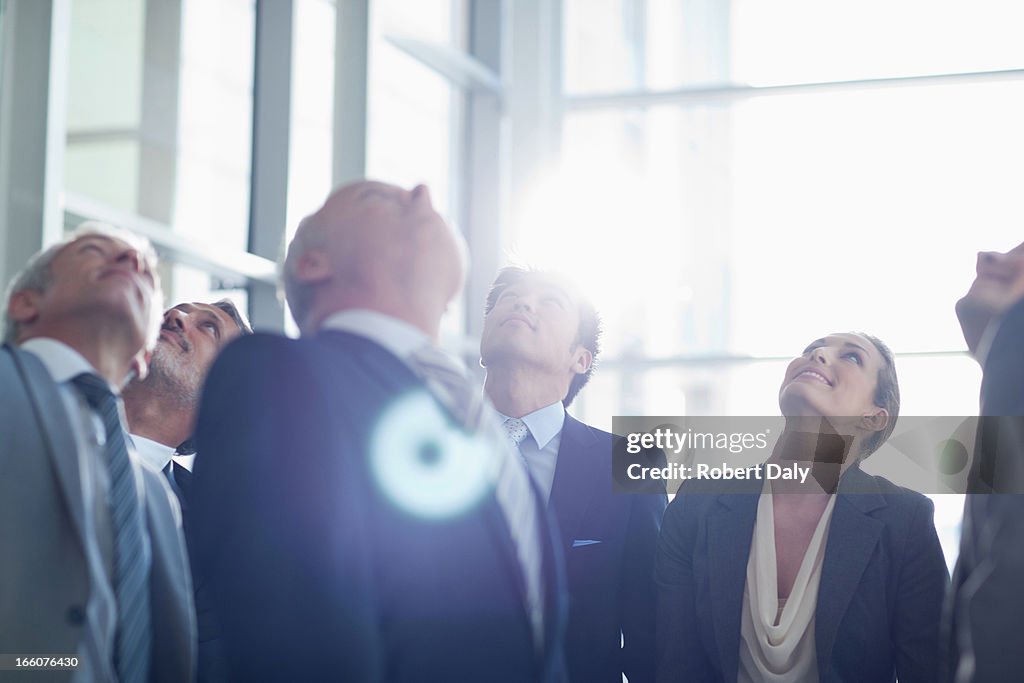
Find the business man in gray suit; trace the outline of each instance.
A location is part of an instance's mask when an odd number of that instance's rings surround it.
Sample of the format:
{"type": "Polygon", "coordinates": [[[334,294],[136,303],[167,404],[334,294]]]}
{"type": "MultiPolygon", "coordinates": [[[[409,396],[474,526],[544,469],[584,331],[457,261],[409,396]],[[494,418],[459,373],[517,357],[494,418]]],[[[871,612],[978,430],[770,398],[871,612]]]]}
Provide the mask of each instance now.
{"type": "Polygon", "coordinates": [[[164,478],[129,454],[118,393],[133,373],[143,374],[159,328],[161,304],[153,249],[133,235],[98,224],[88,224],[63,242],[35,255],[9,286],[0,366],[0,546],[0,655],[65,655],[77,657],[76,669],[34,674],[32,680],[108,681],[190,681],[194,673],[195,629],[191,587],[177,504],[164,478]]]}

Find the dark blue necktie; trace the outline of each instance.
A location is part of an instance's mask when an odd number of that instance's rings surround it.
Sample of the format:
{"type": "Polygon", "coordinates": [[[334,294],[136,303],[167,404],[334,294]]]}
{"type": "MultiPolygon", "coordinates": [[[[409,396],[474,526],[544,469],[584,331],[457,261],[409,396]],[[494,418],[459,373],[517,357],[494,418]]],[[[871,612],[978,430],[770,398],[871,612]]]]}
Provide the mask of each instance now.
{"type": "Polygon", "coordinates": [[[102,378],[90,373],[84,373],[75,377],[72,382],[103,421],[106,436],[104,455],[110,478],[109,505],[114,537],[114,571],[113,584],[117,603],[118,621],[116,635],[114,666],[121,683],[144,682],[148,676],[151,645],[151,623],[149,589],[149,559],[144,547],[145,527],[133,470],[129,458],[117,399],[102,378]]]}

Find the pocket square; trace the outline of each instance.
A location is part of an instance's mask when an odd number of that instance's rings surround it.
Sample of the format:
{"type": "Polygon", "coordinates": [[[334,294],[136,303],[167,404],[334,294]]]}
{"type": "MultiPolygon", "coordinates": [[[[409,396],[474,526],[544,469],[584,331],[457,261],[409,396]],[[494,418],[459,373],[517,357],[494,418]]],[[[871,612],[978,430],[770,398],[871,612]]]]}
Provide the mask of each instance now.
{"type": "Polygon", "coordinates": [[[581,547],[602,543],[601,540],[579,539],[573,541],[572,548],[576,548],[581,547]]]}

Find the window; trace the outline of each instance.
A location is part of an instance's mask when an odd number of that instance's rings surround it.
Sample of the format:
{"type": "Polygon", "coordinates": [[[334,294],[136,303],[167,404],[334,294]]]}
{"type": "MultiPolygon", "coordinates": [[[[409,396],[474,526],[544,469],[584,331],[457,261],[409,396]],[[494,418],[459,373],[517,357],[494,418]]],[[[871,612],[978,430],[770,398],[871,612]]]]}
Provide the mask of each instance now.
{"type": "MultiPolygon", "coordinates": [[[[467,95],[460,85],[399,47],[395,39],[413,39],[445,51],[465,51],[468,9],[462,0],[433,0],[411,3],[400,0],[383,0],[371,3],[369,98],[367,142],[367,176],[410,188],[422,182],[429,186],[433,203],[438,212],[459,230],[463,218],[460,211],[463,194],[462,142],[467,95]]],[[[442,333],[448,338],[458,338],[465,331],[464,302],[460,300],[450,307],[442,323],[442,333]]]]}
{"type": "MultiPolygon", "coordinates": [[[[151,2],[144,0],[77,0],[72,4],[64,187],[68,212],[83,218],[99,211],[149,220],[156,230],[167,230],[212,253],[244,253],[248,247],[251,159],[255,0],[151,2]]],[[[172,261],[166,264],[164,278],[169,300],[220,298],[223,283],[200,271],[172,261]]]]}
{"type": "MultiPolygon", "coordinates": [[[[966,354],[952,306],[973,280],[975,251],[1009,248],[1020,242],[1024,211],[1014,190],[1024,182],[1024,46],[1015,36],[1024,14],[1019,2],[993,0],[974,3],[916,0],[898,3],[800,0],[766,3],[749,0],[564,0],[564,109],[561,163],[557,173],[536,183],[531,219],[518,226],[513,242],[524,260],[551,259],[582,281],[606,317],[604,365],[576,408],[586,420],[608,427],[613,414],[776,414],[775,396],[784,361],[828,331],[861,330],[881,336],[897,354],[905,415],[975,414],[981,372],[966,354]]],[[[937,515],[946,547],[954,548],[961,499],[946,499],[937,515]]]]}

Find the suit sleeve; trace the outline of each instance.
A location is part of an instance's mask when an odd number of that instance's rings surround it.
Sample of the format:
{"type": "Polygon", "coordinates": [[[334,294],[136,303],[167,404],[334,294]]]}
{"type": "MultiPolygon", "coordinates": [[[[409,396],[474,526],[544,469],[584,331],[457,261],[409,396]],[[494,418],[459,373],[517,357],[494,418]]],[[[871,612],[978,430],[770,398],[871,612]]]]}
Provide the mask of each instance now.
{"type": "Polygon", "coordinates": [[[624,553],[623,582],[624,589],[621,593],[620,611],[623,634],[623,671],[631,683],[648,683],[654,681],[656,666],[656,645],[655,634],[657,591],[654,581],[654,566],[661,523],[666,505],[666,495],[662,494],[619,494],[631,495],[630,516],[624,553]]]}
{"type": "Polygon", "coordinates": [[[892,628],[896,654],[896,674],[901,683],[925,683],[939,680],[940,624],[943,601],[949,582],[945,561],[933,521],[934,505],[930,499],[923,498],[913,511],[895,595],[895,611],[892,628]]]}
{"type": "Polygon", "coordinates": [[[998,328],[985,358],[981,397],[983,413],[987,415],[997,415],[1018,416],[1024,415],[1024,355],[1020,352],[1024,343],[1024,299],[1011,307],[998,323],[998,328]]]}
{"type": "Polygon", "coordinates": [[[713,671],[706,654],[700,645],[699,626],[696,611],[696,584],[693,567],[693,560],[697,523],[697,512],[685,494],[678,494],[665,512],[659,539],[655,567],[655,578],[657,589],[657,682],[662,683],[695,683],[713,680],[713,671]]]}
{"type": "Polygon", "coordinates": [[[374,616],[373,575],[358,486],[350,453],[332,437],[344,415],[318,384],[314,368],[296,342],[264,335],[239,339],[224,351],[211,369],[203,395],[196,436],[198,450],[193,481],[194,532],[197,573],[209,584],[211,601],[221,628],[227,669],[232,680],[315,680],[330,676],[342,680],[376,681],[382,676],[383,659],[374,616]]]}

